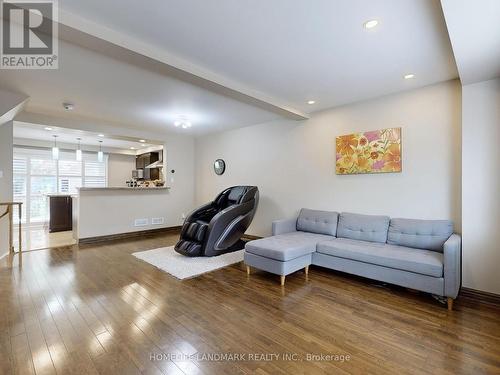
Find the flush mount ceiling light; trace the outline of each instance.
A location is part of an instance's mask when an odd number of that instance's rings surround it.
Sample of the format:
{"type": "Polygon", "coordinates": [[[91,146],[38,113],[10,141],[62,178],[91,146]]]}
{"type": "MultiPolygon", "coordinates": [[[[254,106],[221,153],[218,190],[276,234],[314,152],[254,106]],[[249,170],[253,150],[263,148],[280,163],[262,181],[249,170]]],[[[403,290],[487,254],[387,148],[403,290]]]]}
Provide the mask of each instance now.
{"type": "Polygon", "coordinates": [[[98,137],[103,137],[106,135],[102,134],[98,134],[98,137]]]}
{"type": "Polygon", "coordinates": [[[411,73],[409,74],[404,75],[404,79],[412,79],[416,76],[415,75],[411,73]]]}
{"type": "Polygon", "coordinates": [[[378,20],[373,19],[375,20],[370,20],[366,21],[363,25],[365,29],[371,29],[377,26],[379,22],[378,21],[378,20]]]}
{"type": "Polygon", "coordinates": [[[51,127],[45,127],[44,129],[48,131],[52,131],[54,129],[51,127]]]}
{"type": "Polygon", "coordinates": [[[140,139],[139,141],[140,143],[144,143],[147,142],[143,139],[140,139]]]}
{"type": "Polygon", "coordinates": [[[130,147],[131,150],[135,150],[137,148],[133,147],[130,147]]]}
{"type": "Polygon", "coordinates": [[[182,127],[184,129],[190,128],[192,125],[192,123],[191,122],[187,120],[182,119],[174,122],[174,125],[177,127],[182,127]]]}
{"type": "Polygon", "coordinates": [[[306,103],[310,105],[317,103],[313,100],[310,100],[306,103]]]}
{"type": "Polygon", "coordinates": [[[67,102],[62,104],[64,109],[67,111],[69,111],[73,110],[75,106],[74,105],[73,103],[67,103],[67,102]]]}

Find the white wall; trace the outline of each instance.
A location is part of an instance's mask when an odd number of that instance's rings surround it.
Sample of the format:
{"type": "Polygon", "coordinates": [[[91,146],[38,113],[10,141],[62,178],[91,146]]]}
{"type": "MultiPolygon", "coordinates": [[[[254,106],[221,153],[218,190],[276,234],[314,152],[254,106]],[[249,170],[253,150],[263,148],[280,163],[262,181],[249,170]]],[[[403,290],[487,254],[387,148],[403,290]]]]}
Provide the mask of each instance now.
{"type": "Polygon", "coordinates": [[[166,167],[164,173],[167,186],[170,186],[169,194],[172,198],[171,205],[169,209],[171,213],[175,215],[175,221],[182,224],[183,220],[181,220],[182,214],[186,215],[195,208],[195,140],[191,137],[180,137],[169,136],[164,146],[165,152],[165,163],[166,167]],[[173,174],[172,170],[176,171],[173,174]]]}
{"type": "Polygon", "coordinates": [[[461,93],[458,81],[452,81],[404,93],[346,106],[314,114],[310,120],[302,122],[284,121],[243,128],[197,139],[196,148],[196,200],[198,204],[211,200],[219,191],[231,185],[246,184],[257,185],[260,190],[260,204],[255,218],[248,232],[255,235],[270,235],[271,220],[292,216],[302,207],[373,214],[385,214],[395,217],[442,219],[452,219],[458,232],[461,227],[460,152],[461,93]],[[360,131],[381,129],[389,127],[402,127],[403,155],[403,173],[341,176],[335,175],[335,136],[360,131]],[[218,158],[226,159],[227,171],[222,177],[215,175],[212,168],[213,161],[218,158]]]}
{"type": "Polygon", "coordinates": [[[108,155],[108,186],[113,187],[126,186],[126,181],[132,179],[132,170],[136,169],[136,157],[132,155],[114,154],[112,153],[108,155]]]}
{"type": "MultiPolygon", "coordinates": [[[[12,201],[13,197],[12,165],[13,161],[13,149],[12,145],[13,139],[13,122],[10,121],[0,126],[0,170],[4,176],[0,178],[0,202],[7,202],[12,201]]],[[[8,246],[9,242],[8,237],[8,217],[0,218],[0,256],[1,256],[8,252],[8,246]]],[[[6,207],[3,205],[0,209],[0,215],[5,212],[6,207]]]]}
{"type": "Polygon", "coordinates": [[[500,79],[463,86],[463,121],[462,125],[463,129],[462,145],[463,153],[462,177],[463,191],[463,285],[473,289],[500,294],[500,278],[498,268],[500,264],[500,112],[500,79]]]}

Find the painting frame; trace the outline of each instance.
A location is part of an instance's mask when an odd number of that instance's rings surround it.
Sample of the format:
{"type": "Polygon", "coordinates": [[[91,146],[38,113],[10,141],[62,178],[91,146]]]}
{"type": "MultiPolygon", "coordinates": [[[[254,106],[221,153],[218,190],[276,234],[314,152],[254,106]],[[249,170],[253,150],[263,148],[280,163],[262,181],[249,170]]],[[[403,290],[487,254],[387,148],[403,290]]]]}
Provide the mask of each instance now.
{"type": "Polygon", "coordinates": [[[376,174],[393,173],[402,173],[402,127],[395,127],[376,130],[360,132],[342,135],[337,136],[335,140],[335,174],[340,175],[376,174]]]}

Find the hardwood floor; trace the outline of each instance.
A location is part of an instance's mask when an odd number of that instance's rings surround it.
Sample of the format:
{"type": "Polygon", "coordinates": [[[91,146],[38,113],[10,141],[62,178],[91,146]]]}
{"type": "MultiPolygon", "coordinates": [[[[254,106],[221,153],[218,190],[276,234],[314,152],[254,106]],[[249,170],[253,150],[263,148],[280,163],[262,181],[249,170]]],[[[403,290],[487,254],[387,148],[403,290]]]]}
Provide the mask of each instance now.
{"type": "Polygon", "coordinates": [[[288,276],[284,288],[279,287],[279,277],[254,270],[248,276],[243,265],[236,265],[192,279],[180,281],[131,256],[132,252],[172,245],[178,237],[173,235],[157,235],[153,237],[30,252],[0,261],[0,374],[107,374],[297,374],[368,373],[457,374],[500,373],[500,309],[463,298],[457,300],[452,312],[429,296],[394,287],[388,288],[366,280],[315,267],[310,268],[308,277],[302,272],[288,276]],[[244,361],[208,361],[200,356],[207,353],[225,353],[245,355],[244,361]],[[348,361],[325,360],[307,361],[307,354],[351,356],[348,361]],[[281,356],[278,360],[250,360],[250,354],[261,355],[272,352],[281,356]]]}
{"type": "MultiPolygon", "coordinates": [[[[22,251],[28,251],[49,248],[73,245],[77,242],[74,240],[72,231],[68,231],[49,233],[48,225],[31,225],[31,226],[22,226],[22,251]]],[[[19,232],[17,226],[14,229],[14,247],[16,251],[18,251],[19,245],[19,232]]]]}

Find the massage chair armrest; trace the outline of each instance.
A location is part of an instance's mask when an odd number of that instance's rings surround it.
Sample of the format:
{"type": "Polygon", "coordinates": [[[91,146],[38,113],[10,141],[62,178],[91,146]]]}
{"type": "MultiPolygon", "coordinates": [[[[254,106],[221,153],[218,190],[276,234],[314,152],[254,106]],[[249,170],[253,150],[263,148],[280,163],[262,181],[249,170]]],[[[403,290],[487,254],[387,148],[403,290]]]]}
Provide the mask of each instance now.
{"type": "Polygon", "coordinates": [[[458,294],[461,284],[461,237],[453,233],[445,243],[443,248],[444,262],[444,293],[446,297],[456,298],[458,294]]]}
{"type": "Polygon", "coordinates": [[[238,216],[246,212],[246,204],[236,205],[230,206],[222,210],[215,215],[211,220],[209,224],[209,231],[217,228],[215,227],[224,227],[231,221],[238,216]]]}
{"type": "MultiPolygon", "coordinates": [[[[209,237],[206,239],[208,248],[213,248],[217,249],[217,244],[220,239],[223,235],[225,230],[233,220],[237,219],[243,216],[248,213],[248,206],[252,205],[251,201],[237,205],[234,205],[226,208],[221,211],[214,216],[211,220],[209,224],[207,232],[209,237]]],[[[238,238],[241,236],[237,236],[238,238]]]]}
{"type": "Polygon", "coordinates": [[[287,219],[277,220],[272,222],[272,236],[286,233],[295,232],[297,223],[297,218],[292,218],[294,219],[287,219]]]}

